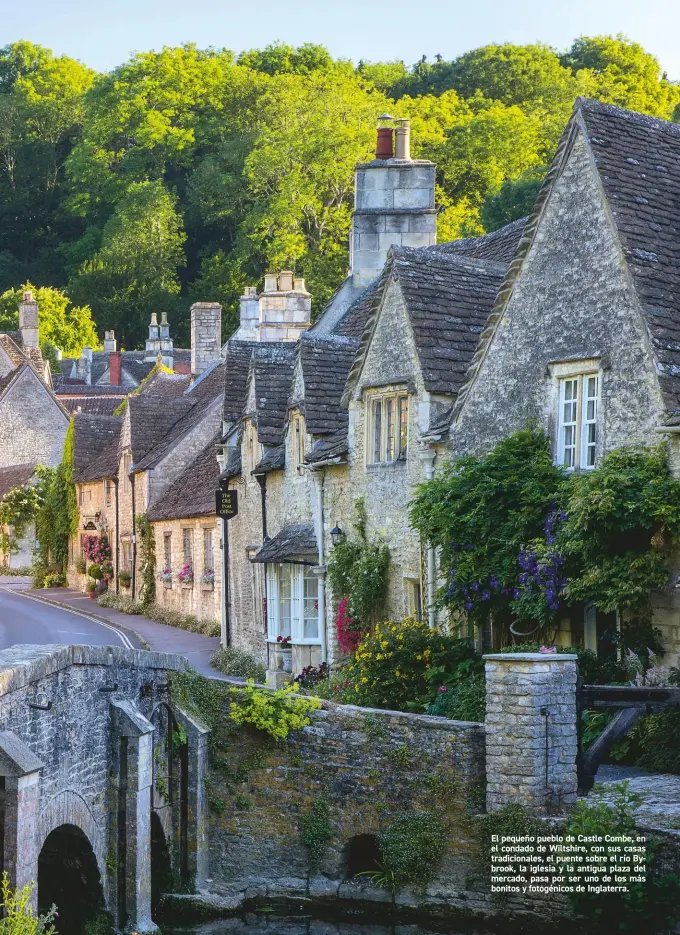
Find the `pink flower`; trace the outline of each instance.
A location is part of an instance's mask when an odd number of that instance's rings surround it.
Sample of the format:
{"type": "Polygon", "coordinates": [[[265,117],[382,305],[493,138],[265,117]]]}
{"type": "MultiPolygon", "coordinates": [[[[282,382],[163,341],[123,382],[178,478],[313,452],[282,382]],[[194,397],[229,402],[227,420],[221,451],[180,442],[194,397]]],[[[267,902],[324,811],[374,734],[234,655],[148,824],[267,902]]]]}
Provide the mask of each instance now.
{"type": "Polygon", "coordinates": [[[557,653],[557,648],[555,647],[551,647],[541,646],[539,650],[540,653],[550,654],[553,653],[557,653]]]}
{"type": "Polygon", "coordinates": [[[448,691],[447,687],[442,685],[437,689],[438,693],[444,693],[448,691]]]}

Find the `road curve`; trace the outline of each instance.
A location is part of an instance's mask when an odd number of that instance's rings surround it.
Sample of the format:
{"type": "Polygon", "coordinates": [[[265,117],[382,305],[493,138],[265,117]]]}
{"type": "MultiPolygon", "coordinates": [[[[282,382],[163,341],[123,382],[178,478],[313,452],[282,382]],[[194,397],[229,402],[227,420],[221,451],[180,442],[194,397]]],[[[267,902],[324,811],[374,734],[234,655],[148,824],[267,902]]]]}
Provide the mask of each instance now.
{"type": "Polygon", "coordinates": [[[105,646],[123,646],[129,648],[135,646],[127,635],[110,624],[101,623],[75,611],[65,610],[45,603],[24,593],[21,584],[17,583],[9,586],[0,584],[0,650],[18,644],[67,644],[105,646]]]}

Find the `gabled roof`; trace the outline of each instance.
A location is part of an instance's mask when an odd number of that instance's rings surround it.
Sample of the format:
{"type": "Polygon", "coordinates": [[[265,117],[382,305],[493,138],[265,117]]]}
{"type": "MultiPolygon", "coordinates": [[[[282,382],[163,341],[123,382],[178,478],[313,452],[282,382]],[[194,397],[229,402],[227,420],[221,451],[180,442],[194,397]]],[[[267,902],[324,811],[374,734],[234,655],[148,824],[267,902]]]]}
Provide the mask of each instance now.
{"type": "Polygon", "coordinates": [[[329,435],[347,426],[348,412],[340,407],[348,374],[360,346],[357,339],[328,335],[303,334],[298,343],[298,360],[304,383],[304,398],[301,403],[301,410],[305,417],[306,431],[313,435],[329,435]]]}
{"type": "MultiPolygon", "coordinates": [[[[185,395],[181,398],[182,402],[190,404],[190,408],[183,413],[168,430],[164,435],[158,438],[142,457],[135,461],[132,472],[136,473],[154,468],[161,460],[169,454],[182,438],[199,425],[209,411],[222,403],[221,393],[212,399],[204,399],[192,400],[185,395]]],[[[181,399],[172,399],[173,403],[178,403],[181,399]]]]}
{"type": "Polygon", "coordinates": [[[73,413],[78,411],[94,415],[113,415],[118,408],[125,397],[119,396],[108,395],[106,396],[100,396],[84,398],[60,397],[60,401],[63,407],[69,412],[73,413]]]}
{"type": "Polygon", "coordinates": [[[176,397],[181,396],[188,390],[190,383],[190,376],[186,374],[169,373],[163,370],[159,370],[151,375],[147,381],[142,383],[138,389],[133,391],[140,394],[161,396],[168,397],[176,397]]]}
{"type": "Polygon", "coordinates": [[[393,279],[399,283],[420,362],[423,381],[427,392],[453,397],[459,390],[503,278],[505,266],[494,261],[482,261],[428,247],[418,249],[393,247],[390,251],[363,335],[360,349],[349,375],[346,394],[350,392],[359,376],[372,339],[382,298],[389,282],[393,279]]]}
{"type": "Polygon", "coordinates": [[[260,343],[254,349],[250,367],[249,381],[253,381],[256,404],[256,411],[252,414],[256,422],[259,442],[266,447],[276,447],[282,443],[284,427],[287,414],[287,407],[293,374],[296,349],[296,344],[292,342],[260,343]]]}
{"type": "Polygon", "coordinates": [[[220,437],[219,433],[205,447],[198,456],[161,497],[158,502],[149,508],[148,517],[152,522],[207,515],[214,515],[216,510],[215,495],[220,473],[216,455],[216,446],[220,437]]]}
{"type": "Polygon", "coordinates": [[[523,231],[528,219],[525,217],[508,224],[496,231],[474,238],[466,238],[431,246],[427,248],[428,253],[435,255],[439,253],[504,264],[506,268],[516,253],[523,231]]]}
{"type": "Polygon", "coordinates": [[[16,487],[23,487],[31,479],[35,472],[37,466],[36,462],[23,464],[0,468],[0,501],[8,491],[16,487]]]}
{"type": "Polygon", "coordinates": [[[132,460],[135,467],[161,440],[186,413],[195,405],[195,401],[182,396],[178,398],[140,394],[128,397],[128,410],[130,421],[130,433],[132,460]]]}
{"type": "Polygon", "coordinates": [[[26,360],[26,356],[17,344],[10,333],[0,333],[0,345],[6,353],[15,367],[19,366],[26,360]]]}
{"type": "Polygon", "coordinates": [[[52,390],[45,382],[35,368],[33,362],[27,360],[0,380],[0,400],[4,397],[23,374],[30,373],[33,377],[43,389],[55,406],[63,415],[66,420],[71,416],[65,409],[52,390]]]}
{"type": "Polygon", "coordinates": [[[553,186],[566,164],[578,132],[582,133],[599,178],[650,336],[661,387],[668,408],[671,412],[680,408],[680,125],[583,98],[578,98],[550,169],[526,224],[516,255],[509,268],[473,359],[463,388],[457,399],[454,414],[458,413],[480,367],[495,330],[501,319],[532,243],[553,186]]]}
{"type": "Polygon", "coordinates": [[[225,385],[225,361],[221,358],[215,361],[201,374],[193,381],[187,389],[187,394],[193,398],[212,399],[217,395],[223,397],[225,385]]]}
{"type": "Polygon", "coordinates": [[[79,483],[87,479],[96,479],[89,476],[92,465],[108,447],[115,445],[116,454],[122,422],[122,417],[110,416],[92,415],[80,412],[74,415],[74,480],[79,483]]]}
{"type": "Polygon", "coordinates": [[[259,345],[255,342],[249,342],[229,340],[225,346],[225,373],[224,396],[224,410],[223,417],[225,422],[232,424],[241,420],[246,402],[248,377],[253,350],[259,345]]]}

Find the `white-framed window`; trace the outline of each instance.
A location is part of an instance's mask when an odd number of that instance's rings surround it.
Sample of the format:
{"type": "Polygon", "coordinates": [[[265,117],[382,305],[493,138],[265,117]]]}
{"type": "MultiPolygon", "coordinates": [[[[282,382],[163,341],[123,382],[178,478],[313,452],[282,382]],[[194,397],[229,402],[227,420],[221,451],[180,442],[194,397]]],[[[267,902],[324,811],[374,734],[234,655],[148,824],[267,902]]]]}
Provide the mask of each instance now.
{"type": "Polygon", "coordinates": [[[318,578],[309,566],[286,563],[279,565],[267,565],[266,581],[267,605],[268,639],[273,642],[279,637],[290,637],[295,644],[316,644],[320,643],[318,612],[318,578]]]}
{"type": "Polygon", "coordinates": [[[408,450],[408,397],[405,391],[368,396],[366,404],[367,420],[366,455],[366,464],[388,463],[406,459],[408,450]]]}
{"type": "Polygon", "coordinates": [[[559,404],[557,434],[557,462],[568,469],[591,469],[595,467],[597,443],[599,408],[600,378],[597,373],[582,373],[563,377],[559,381],[559,404]]]}

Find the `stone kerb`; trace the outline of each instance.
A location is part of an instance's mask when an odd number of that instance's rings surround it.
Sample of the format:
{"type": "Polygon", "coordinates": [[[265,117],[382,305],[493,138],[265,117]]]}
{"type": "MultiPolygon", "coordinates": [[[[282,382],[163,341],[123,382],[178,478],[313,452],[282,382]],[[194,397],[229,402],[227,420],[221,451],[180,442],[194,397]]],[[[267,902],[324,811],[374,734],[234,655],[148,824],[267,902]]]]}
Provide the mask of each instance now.
{"type": "Polygon", "coordinates": [[[575,801],[577,789],[577,720],[576,703],[577,657],[573,655],[530,653],[484,655],[486,674],[486,721],[487,811],[493,812],[509,804],[519,804],[537,814],[554,814],[575,801]]]}

